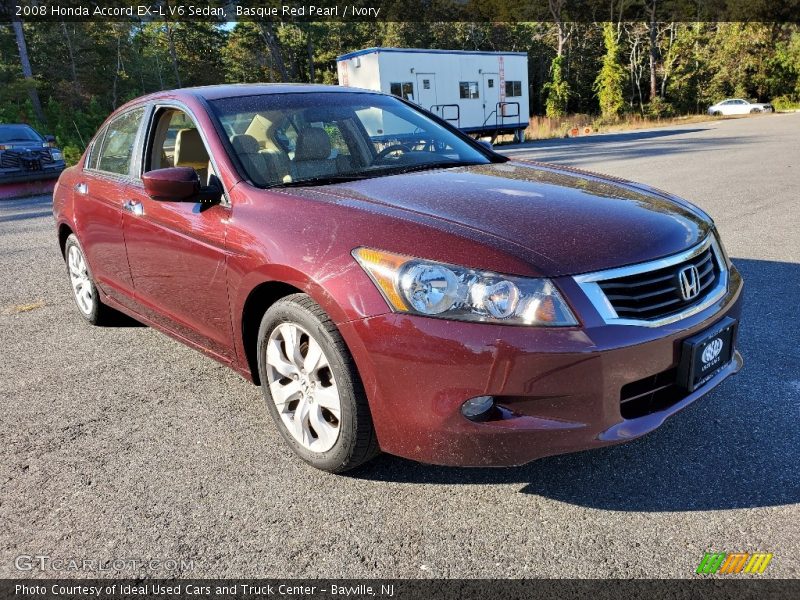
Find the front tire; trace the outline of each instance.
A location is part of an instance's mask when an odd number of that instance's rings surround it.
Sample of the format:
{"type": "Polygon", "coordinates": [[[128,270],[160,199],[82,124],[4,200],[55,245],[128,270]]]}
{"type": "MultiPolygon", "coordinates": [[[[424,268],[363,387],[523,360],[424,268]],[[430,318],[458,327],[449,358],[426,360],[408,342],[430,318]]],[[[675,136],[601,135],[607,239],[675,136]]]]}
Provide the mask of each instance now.
{"type": "Polygon", "coordinates": [[[67,271],[69,277],[74,299],[82,317],[94,325],[104,325],[112,320],[114,311],[102,302],[81,246],[75,234],[70,234],[66,240],[64,253],[67,271]]]}
{"type": "Polygon", "coordinates": [[[338,330],[325,312],[306,294],[294,294],[278,301],[264,314],[258,334],[258,366],[262,392],[274,421],[287,444],[306,462],[318,469],[336,473],[353,469],[374,457],[379,451],[366,396],[352,358],[338,330]]]}

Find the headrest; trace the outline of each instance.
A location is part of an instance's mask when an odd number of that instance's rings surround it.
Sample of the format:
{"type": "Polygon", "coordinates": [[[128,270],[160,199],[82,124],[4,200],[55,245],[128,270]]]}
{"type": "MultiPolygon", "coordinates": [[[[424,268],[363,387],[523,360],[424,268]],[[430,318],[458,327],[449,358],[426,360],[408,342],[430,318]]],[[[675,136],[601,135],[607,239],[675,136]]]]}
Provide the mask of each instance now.
{"type": "Polygon", "coordinates": [[[295,150],[295,161],[320,160],[328,159],[331,153],[331,146],[330,139],[327,133],[324,129],[315,127],[306,127],[299,132],[295,150]]]}
{"type": "Polygon", "coordinates": [[[251,135],[245,134],[235,135],[231,137],[231,143],[235,151],[239,154],[254,154],[260,152],[260,147],[256,138],[251,135]]]}
{"type": "Polygon", "coordinates": [[[197,129],[183,129],[178,131],[175,144],[174,162],[175,166],[189,166],[199,168],[206,168],[209,161],[209,157],[201,137],[197,129]]]}

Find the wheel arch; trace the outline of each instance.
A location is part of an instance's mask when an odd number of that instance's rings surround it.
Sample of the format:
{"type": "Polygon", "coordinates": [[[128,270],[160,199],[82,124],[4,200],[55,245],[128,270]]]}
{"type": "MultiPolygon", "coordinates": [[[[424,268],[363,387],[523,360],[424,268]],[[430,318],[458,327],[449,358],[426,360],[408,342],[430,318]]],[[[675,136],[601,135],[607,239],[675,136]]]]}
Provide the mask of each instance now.
{"type": "Polygon", "coordinates": [[[67,239],[70,235],[74,233],[71,227],[66,223],[62,223],[58,227],[58,240],[60,249],[62,256],[65,256],[66,244],[67,239]]]}
{"type": "Polygon", "coordinates": [[[250,290],[242,306],[241,315],[240,332],[244,354],[244,361],[250,372],[251,379],[256,385],[260,385],[260,379],[258,374],[257,351],[258,332],[262,318],[268,309],[276,302],[285,297],[293,294],[302,293],[307,295],[322,308],[331,318],[335,323],[343,318],[344,312],[325,291],[309,282],[293,280],[289,282],[283,279],[271,279],[259,283],[250,290]]]}

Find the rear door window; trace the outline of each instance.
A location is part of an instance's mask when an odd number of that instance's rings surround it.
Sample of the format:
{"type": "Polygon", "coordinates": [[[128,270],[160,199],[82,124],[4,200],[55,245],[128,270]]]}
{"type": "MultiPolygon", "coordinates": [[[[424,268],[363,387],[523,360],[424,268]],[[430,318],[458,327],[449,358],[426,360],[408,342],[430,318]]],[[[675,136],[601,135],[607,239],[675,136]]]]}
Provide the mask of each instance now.
{"type": "Polygon", "coordinates": [[[97,152],[97,161],[94,168],[99,171],[116,175],[129,176],[131,171],[131,161],[138,132],[143,118],[144,108],[138,108],[123,114],[118,117],[108,125],[102,144],[97,152]]]}

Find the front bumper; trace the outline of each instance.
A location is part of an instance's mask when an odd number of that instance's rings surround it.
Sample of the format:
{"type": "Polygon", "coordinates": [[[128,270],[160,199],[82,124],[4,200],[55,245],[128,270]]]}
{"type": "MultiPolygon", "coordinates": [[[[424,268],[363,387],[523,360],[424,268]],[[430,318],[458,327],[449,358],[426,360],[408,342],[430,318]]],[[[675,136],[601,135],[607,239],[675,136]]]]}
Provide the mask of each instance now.
{"type": "Polygon", "coordinates": [[[43,180],[55,179],[59,177],[61,173],[65,168],[65,163],[43,166],[41,170],[26,171],[19,169],[0,169],[0,185],[7,183],[43,180]]]}
{"type": "MultiPolygon", "coordinates": [[[[578,301],[575,307],[583,322],[582,328],[525,328],[450,321],[393,313],[347,323],[339,327],[353,354],[370,401],[372,415],[381,448],[389,453],[428,463],[459,466],[507,466],[523,464],[545,456],[583,450],[631,440],[658,428],[666,418],[700,398],[743,366],[739,352],[726,367],[695,392],[678,394],[674,401],[635,418],[623,418],[621,411],[621,389],[627,384],[670,371],[678,366],[682,341],[728,316],[740,318],[742,281],[735,268],[731,269],[727,293],[710,307],[683,320],[657,328],[603,324],[588,302],[578,301]],[[478,423],[465,419],[459,410],[464,400],[481,395],[493,395],[502,409],[494,420],[478,423]]],[[[571,298],[580,298],[570,279],[557,281],[571,298]]]]}

